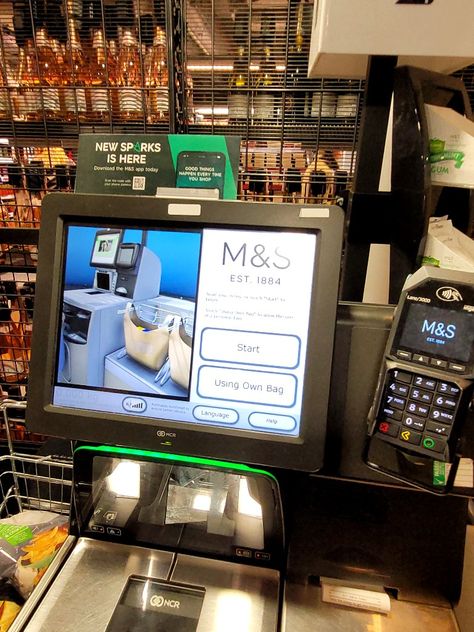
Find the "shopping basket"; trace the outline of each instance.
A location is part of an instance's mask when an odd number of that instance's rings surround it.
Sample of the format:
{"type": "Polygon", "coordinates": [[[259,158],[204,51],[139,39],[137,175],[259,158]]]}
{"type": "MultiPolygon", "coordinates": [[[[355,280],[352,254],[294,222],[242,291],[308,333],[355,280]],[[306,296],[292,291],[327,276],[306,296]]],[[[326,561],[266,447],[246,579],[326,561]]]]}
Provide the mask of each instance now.
{"type": "Polygon", "coordinates": [[[26,409],[26,402],[20,401],[4,400],[0,405],[7,442],[7,454],[0,456],[0,518],[4,518],[28,509],[37,509],[59,513],[68,514],[70,508],[72,484],[72,459],[58,456],[21,453],[21,442],[15,444],[12,437],[12,428],[24,424],[24,413],[26,409]]]}

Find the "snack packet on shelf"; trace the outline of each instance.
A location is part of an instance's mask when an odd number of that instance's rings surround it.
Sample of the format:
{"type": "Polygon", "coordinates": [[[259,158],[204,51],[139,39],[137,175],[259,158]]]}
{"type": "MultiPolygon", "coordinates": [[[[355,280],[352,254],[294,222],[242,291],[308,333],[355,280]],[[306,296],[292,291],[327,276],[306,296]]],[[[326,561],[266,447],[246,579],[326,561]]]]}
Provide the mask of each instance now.
{"type": "Polygon", "coordinates": [[[0,577],[9,578],[22,597],[27,598],[46,571],[56,553],[68,535],[68,517],[50,512],[34,510],[28,510],[8,518],[0,520],[0,577]]]}

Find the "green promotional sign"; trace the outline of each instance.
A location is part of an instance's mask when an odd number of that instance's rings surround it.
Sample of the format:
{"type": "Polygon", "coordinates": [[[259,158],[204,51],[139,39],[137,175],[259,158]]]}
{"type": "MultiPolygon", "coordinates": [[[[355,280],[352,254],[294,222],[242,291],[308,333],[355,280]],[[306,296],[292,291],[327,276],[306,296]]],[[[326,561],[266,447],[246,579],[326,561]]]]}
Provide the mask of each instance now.
{"type": "Polygon", "coordinates": [[[100,193],[155,196],[158,187],[177,188],[205,189],[217,192],[220,199],[235,199],[237,195],[237,186],[240,150],[240,138],[215,135],[160,135],[138,134],[134,135],[102,134],[84,134],[79,136],[79,149],[75,192],[81,193],[100,193]]]}

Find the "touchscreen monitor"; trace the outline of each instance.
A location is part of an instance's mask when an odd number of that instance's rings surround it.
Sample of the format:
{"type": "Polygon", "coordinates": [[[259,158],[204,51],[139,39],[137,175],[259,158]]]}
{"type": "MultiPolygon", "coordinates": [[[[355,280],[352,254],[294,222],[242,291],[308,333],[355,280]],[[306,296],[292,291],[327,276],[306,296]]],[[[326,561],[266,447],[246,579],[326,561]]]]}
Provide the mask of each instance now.
{"type": "Polygon", "coordinates": [[[92,253],[90,262],[91,266],[108,268],[114,265],[121,236],[121,232],[114,230],[106,230],[97,233],[93,245],[92,253]]]}
{"type": "MultiPolygon", "coordinates": [[[[300,469],[318,469],[322,462],[336,308],[343,220],[341,208],[318,207],[302,210],[298,206],[214,201],[200,201],[200,216],[193,215],[196,204],[149,199],[131,200],[121,206],[117,195],[101,206],[98,196],[68,195],[67,204],[59,193],[46,198],[51,220],[58,222],[60,243],[53,243],[50,231],[41,229],[42,246],[34,328],[49,328],[48,368],[39,372],[38,339],[33,344],[30,414],[30,428],[77,439],[110,442],[136,447],[300,469]],[[92,297],[85,284],[82,290],[78,279],[87,278],[89,242],[95,253],[97,236],[106,235],[115,229],[131,242],[137,230],[146,233],[146,245],[161,261],[160,294],[134,302],[111,293],[92,297]],[[89,379],[85,366],[98,365],[100,378],[89,379]],[[108,217],[96,210],[104,207],[112,209],[108,217]],[[71,311],[89,315],[76,319],[70,317],[71,311]],[[182,210],[178,216],[169,212],[178,205],[182,210]],[[82,244],[84,255],[79,258],[77,244],[82,244]],[[71,329],[81,326],[80,337],[71,329]],[[53,318],[47,316],[51,302],[53,318]]],[[[142,258],[135,273],[138,278],[156,275],[156,269],[142,258]]]]}
{"type": "Polygon", "coordinates": [[[117,259],[116,263],[118,267],[128,268],[132,267],[136,260],[138,252],[138,245],[134,244],[122,244],[118,252],[117,259]]]}
{"type": "MultiPolygon", "coordinates": [[[[70,408],[129,414],[190,423],[298,437],[300,432],[312,283],[318,234],[305,232],[206,227],[181,229],[151,229],[147,231],[147,244],[162,261],[161,295],[130,304],[118,304],[112,298],[111,311],[103,309],[100,318],[114,320],[117,311],[122,312],[125,342],[121,331],[106,354],[100,353],[100,344],[87,344],[94,336],[94,320],[90,321],[86,344],[81,340],[80,353],[75,353],[74,340],[63,342],[67,349],[69,374],[65,379],[60,362],[56,362],[56,377],[52,403],[70,408]],[[88,383],[77,366],[92,361],[104,365],[104,383],[88,383]],[[180,275],[175,274],[182,260],[187,262],[180,275]],[[179,291],[186,288],[189,296],[179,299],[179,291]]],[[[65,264],[70,272],[63,281],[62,313],[70,302],[70,286],[77,304],[78,296],[70,252],[74,253],[76,268],[86,264],[86,259],[78,263],[74,240],[86,245],[93,231],[90,226],[65,225],[65,264]]],[[[81,308],[88,309],[90,294],[85,294],[81,308]]],[[[64,325],[61,320],[56,338],[60,339],[64,325]]],[[[156,273],[152,266],[141,273],[152,275],[156,273]]]]}

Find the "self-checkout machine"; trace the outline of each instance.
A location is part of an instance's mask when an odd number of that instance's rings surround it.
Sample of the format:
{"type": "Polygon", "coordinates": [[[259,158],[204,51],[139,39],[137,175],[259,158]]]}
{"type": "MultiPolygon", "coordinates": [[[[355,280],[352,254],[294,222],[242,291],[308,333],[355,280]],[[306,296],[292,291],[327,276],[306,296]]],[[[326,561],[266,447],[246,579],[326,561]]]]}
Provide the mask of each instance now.
{"type": "Polygon", "coordinates": [[[63,320],[61,353],[62,365],[60,372],[62,381],[73,384],[83,384],[100,387],[104,382],[104,366],[106,356],[124,344],[123,312],[129,302],[154,298],[160,294],[161,266],[159,258],[146,246],[146,230],[142,231],[141,243],[123,242],[124,235],[122,230],[112,229],[98,230],[91,227],[86,239],[71,226],[71,249],[75,249],[75,256],[70,258],[68,271],[64,280],[65,286],[62,321],[63,320]],[[86,244],[90,246],[90,260],[88,266],[78,267],[75,262],[80,259],[86,244]]]}
{"type": "MultiPolygon", "coordinates": [[[[260,204],[206,200],[195,201],[109,196],[56,194],[46,197],[36,298],[35,349],[32,354],[29,411],[30,427],[77,441],[74,453],[74,491],[70,550],[62,553],[65,561],[26,625],[26,630],[76,630],[82,626],[92,630],[276,630],[281,627],[286,545],[282,496],[285,486],[284,470],[317,470],[322,465],[344,215],[339,207],[260,204]],[[181,392],[136,391],[134,383],[111,387],[62,381],[59,372],[63,304],[67,298],[64,282],[76,230],[85,235],[91,226],[102,231],[148,228],[148,245],[162,264],[161,305],[175,310],[183,299],[194,305],[192,354],[187,365],[182,347],[173,348],[172,327],[169,332],[169,381],[180,383],[181,392]],[[184,276],[191,290],[184,294],[178,289],[184,276]],[[183,389],[183,368],[187,366],[189,381],[183,389]],[[44,340],[51,341],[45,356],[44,340]]],[[[142,322],[142,335],[157,331],[142,322]]]]}

